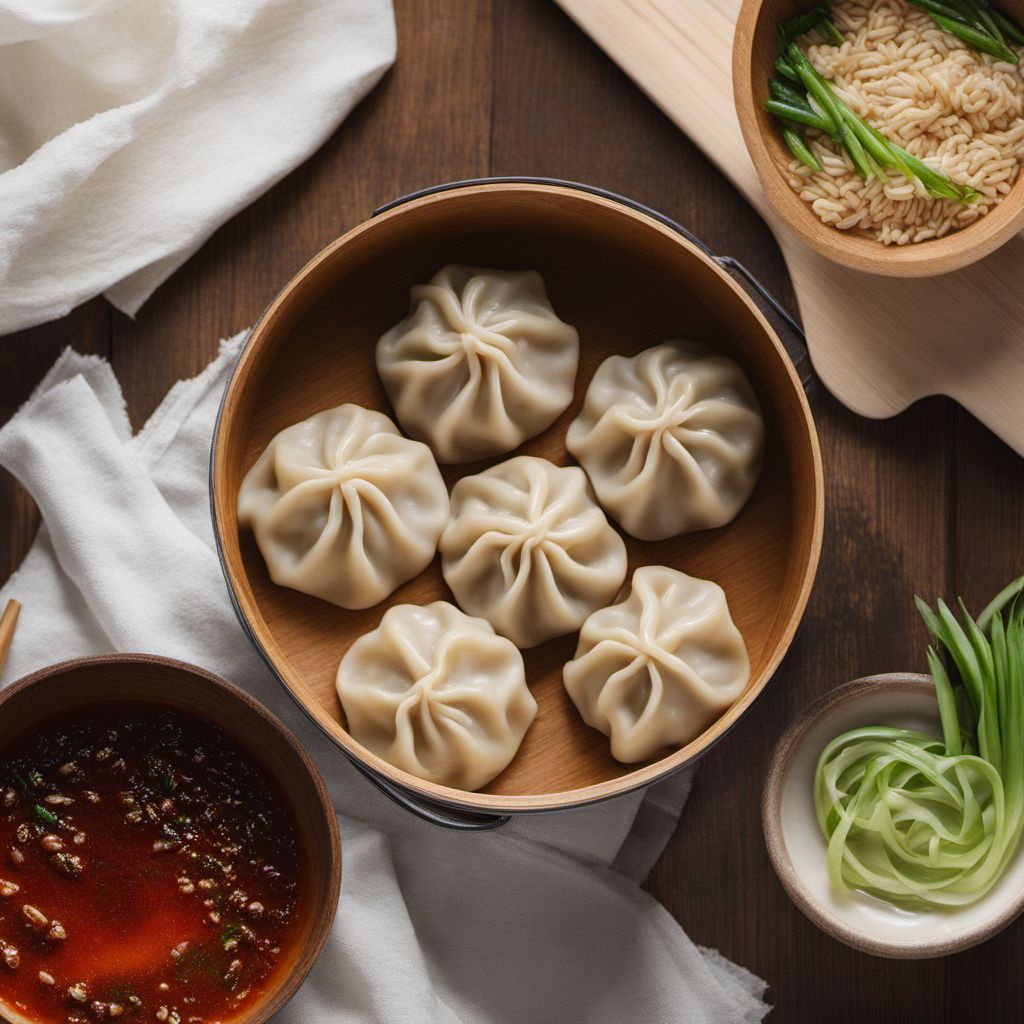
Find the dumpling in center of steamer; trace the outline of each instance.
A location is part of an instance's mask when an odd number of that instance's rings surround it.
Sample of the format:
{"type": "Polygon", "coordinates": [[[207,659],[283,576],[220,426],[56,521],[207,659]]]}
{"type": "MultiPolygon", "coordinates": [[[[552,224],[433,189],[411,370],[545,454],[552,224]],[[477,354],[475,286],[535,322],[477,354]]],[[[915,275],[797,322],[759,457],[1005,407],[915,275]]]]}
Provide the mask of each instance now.
{"type": "Polygon", "coordinates": [[[650,348],[633,357],[611,356],[599,366],[589,386],[581,412],[568,428],[565,445],[585,469],[602,506],[630,535],[650,542],[685,532],[719,527],[730,523],[750,497],[761,471],[765,430],[760,406],[744,373],[734,361],[694,342],[673,341],[650,348]]]}
{"type": "Polygon", "coordinates": [[[487,619],[496,630],[524,649],[576,630],[590,613],[612,599],[625,579],[627,564],[626,545],[594,501],[584,473],[577,467],[560,468],[544,459],[522,455],[459,481],[451,492],[451,517],[440,541],[443,574],[462,610],[487,619]]]}
{"type": "Polygon", "coordinates": [[[449,265],[440,270],[429,283],[412,287],[410,315],[380,338],[376,351],[376,367],[405,433],[428,444],[440,463],[465,463],[505,453],[547,428],[571,403],[579,355],[578,331],[559,319],[550,305],[541,276],[534,271],[516,272],[449,265]]]}

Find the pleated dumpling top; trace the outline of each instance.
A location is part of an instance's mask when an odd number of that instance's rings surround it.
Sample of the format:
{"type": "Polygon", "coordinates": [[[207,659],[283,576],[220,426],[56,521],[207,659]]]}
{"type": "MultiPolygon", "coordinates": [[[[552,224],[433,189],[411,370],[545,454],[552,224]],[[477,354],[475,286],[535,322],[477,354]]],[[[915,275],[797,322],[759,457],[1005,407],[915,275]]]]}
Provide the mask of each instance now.
{"type": "Polygon", "coordinates": [[[433,783],[471,791],[486,785],[512,761],[538,708],[526,685],[523,657],[511,641],[499,636],[485,620],[468,616],[448,602],[439,601],[423,606],[407,604],[393,606],[384,615],[378,628],[359,638],[346,652],[337,672],[337,688],[351,735],[361,744],[397,768],[433,783]]]}
{"type": "Polygon", "coordinates": [[[719,527],[731,522],[749,498],[761,471],[765,431],[763,417],[752,387],[737,363],[695,342],[670,342],[645,350],[635,357],[611,356],[600,365],[589,385],[581,412],[567,430],[566,446],[586,470],[601,506],[632,536],[649,541],[660,540],[684,532],[719,527]]]}
{"type": "Polygon", "coordinates": [[[744,641],[732,619],[724,591],[718,585],[663,566],[645,566],[635,571],[626,600],[594,612],[583,624],[575,656],[562,670],[565,687],[585,722],[610,737],[612,756],[624,763],[644,762],[672,747],[682,746],[699,736],[744,692],[751,673],[744,641]]]}
{"type": "Polygon", "coordinates": [[[546,429],[572,402],[579,355],[579,339],[576,329],[558,318],[549,302],[542,277],[536,272],[492,270],[450,265],[441,269],[428,284],[412,287],[410,315],[382,336],[376,348],[376,366],[404,432],[428,444],[440,463],[465,463],[509,452],[546,429]]]}
{"type": "Polygon", "coordinates": [[[452,490],[451,517],[440,542],[443,574],[459,605],[468,613],[486,618],[497,631],[525,649],[578,629],[589,613],[612,600],[625,579],[628,565],[625,544],[594,500],[584,473],[577,467],[561,468],[544,459],[522,455],[460,480],[452,490]]]}
{"type": "Polygon", "coordinates": [[[348,403],[316,414],[281,431],[273,438],[243,480],[238,497],[239,525],[251,527],[273,581],[348,609],[373,606],[426,567],[433,558],[449,512],[448,492],[428,446],[403,437],[387,415],[348,403]]]}

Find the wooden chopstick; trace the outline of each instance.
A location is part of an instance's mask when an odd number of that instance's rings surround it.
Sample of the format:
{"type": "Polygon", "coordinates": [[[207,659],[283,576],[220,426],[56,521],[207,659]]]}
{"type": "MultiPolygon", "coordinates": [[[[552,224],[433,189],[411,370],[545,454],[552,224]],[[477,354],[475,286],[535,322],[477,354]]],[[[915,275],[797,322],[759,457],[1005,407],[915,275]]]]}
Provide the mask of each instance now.
{"type": "Polygon", "coordinates": [[[7,604],[0,619],[0,674],[3,670],[21,607],[18,601],[11,599],[7,604]]]}

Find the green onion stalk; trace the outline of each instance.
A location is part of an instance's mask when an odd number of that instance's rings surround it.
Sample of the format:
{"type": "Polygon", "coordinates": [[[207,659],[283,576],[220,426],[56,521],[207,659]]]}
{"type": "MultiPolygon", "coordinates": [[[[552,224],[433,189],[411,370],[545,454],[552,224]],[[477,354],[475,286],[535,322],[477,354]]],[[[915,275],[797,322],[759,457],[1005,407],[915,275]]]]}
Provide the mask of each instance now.
{"type": "Polygon", "coordinates": [[[910,729],[883,726],[858,728],[838,736],[822,750],[815,777],[814,798],[817,821],[827,841],[827,868],[832,883],[842,890],[859,890],[906,907],[960,907],[978,900],[997,883],[1020,844],[1024,821],[1024,575],[1007,586],[974,621],[961,601],[956,615],[941,599],[934,610],[918,597],[917,607],[933,639],[927,651],[941,721],[941,739],[910,729]]]}
{"type": "Polygon", "coordinates": [[[1024,45],[1024,32],[1018,24],[983,0],[906,0],[912,5],[926,12],[938,26],[948,33],[957,37],[974,49],[992,56],[999,60],[1016,65],[1020,63],[1019,55],[1009,44],[1024,45]]]}
{"type": "Polygon", "coordinates": [[[919,182],[932,197],[949,199],[966,205],[977,200],[980,194],[971,187],[958,185],[885,137],[882,133],[855,114],[835,93],[830,83],[815,70],[796,43],[791,43],[785,55],[807,88],[810,96],[820,105],[828,120],[837,126],[832,136],[846,147],[859,173],[866,178],[873,174],[882,180],[887,180],[883,169],[895,169],[909,180],[919,182]]]}
{"type": "MultiPolygon", "coordinates": [[[[837,94],[829,81],[817,72],[796,41],[797,36],[815,29],[829,42],[843,38],[829,18],[829,7],[824,3],[783,26],[779,34],[780,52],[774,66],[780,76],[769,81],[770,98],[765,102],[765,109],[780,121],[786,145],[796,158],[816,172],[823,169],[801,133],[809,127],[827,135],[846,150],[858,175],[865,179],[874,177],[883,182],[888,181],[888,171],[893,170],[922,187],[931,197],[946,199],[967,205],[979,199],[979,193],[969,186],[957,184],[885,137],[879,130],[858,116],[837,94]]],[[[950,0],[959,3],[967,0],[950,0]]]]}

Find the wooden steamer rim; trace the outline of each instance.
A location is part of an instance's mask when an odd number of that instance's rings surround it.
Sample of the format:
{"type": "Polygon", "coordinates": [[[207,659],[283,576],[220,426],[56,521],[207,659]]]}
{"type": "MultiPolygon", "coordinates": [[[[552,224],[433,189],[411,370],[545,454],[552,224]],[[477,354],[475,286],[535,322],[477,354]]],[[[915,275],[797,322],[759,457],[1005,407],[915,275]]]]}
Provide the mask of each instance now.
{"type": "MultiPolygon", "coordinates": [[[[416,800],[460,811],[493,814],[548,811],[599,802],[644,787],[692,763],[727,733],[746,712],[776,670],[792,640],[808,600],[820,554],[824,514],[824,486],[819,443],[806,397],[781,342],[751,299],[704,248],[676,230],[667,219],[623,199],[582,186],[534,181],[486,181],[466,185],[444,186],[395,205],[387,205],[373,218],[350,230],[311,259],[276,296],[254,326],[227,383],[214,432],[210,472],[211,504],[217,548],[231,598],[242,626],[281,684],[312,721],[366,774],[392,797],[416,812],[416,800]],[[531,794],[465,792],[427,782],[395,768],[356,742],[309,692],[263,617],[248,582],[240,548],[235,505],[237,490],[231,491],[232,443],[237,444],[239,406],[267,338],[289,324],[297,306],[304,313],[318,298],[300,294],[310,279],[357,244],[372,252],[384,229],[428,211],[432,214],[468,207],[478,211],[514,203],[527,204],[537,213],[570,207],[592,219],[616,219],[632,232],[677,247],[716,278],[721,297],[737,313],[754,319],[762,357],[771,363],[777,394],[784,393],[793,422],[788,424],[789,436],[798,435],[805,493],[792,495],[802,519],[787,566],[787,617],[760,669],[742,696],[700,737],[666,757],[613,778],[578,787],[531,794]]],[[[296,410],[293,420],[316,410],[296,410]]],[[[486,821],[492,827],[505,819],[486,821]]],[[[483,827],[482,821],[463,827],[483,827]]]]}

